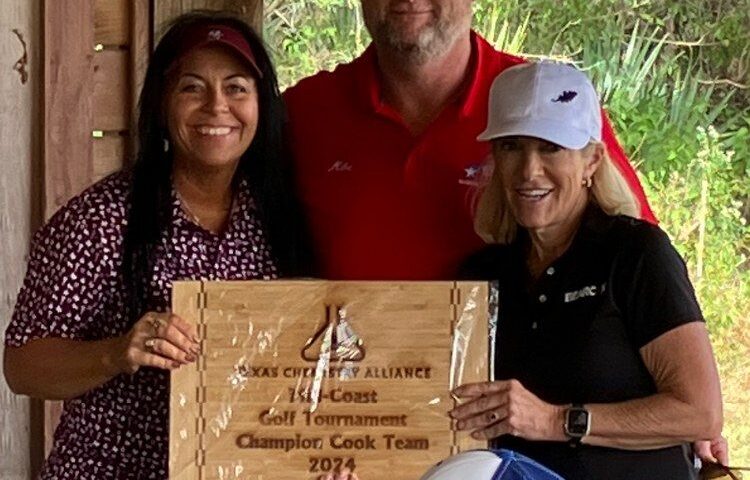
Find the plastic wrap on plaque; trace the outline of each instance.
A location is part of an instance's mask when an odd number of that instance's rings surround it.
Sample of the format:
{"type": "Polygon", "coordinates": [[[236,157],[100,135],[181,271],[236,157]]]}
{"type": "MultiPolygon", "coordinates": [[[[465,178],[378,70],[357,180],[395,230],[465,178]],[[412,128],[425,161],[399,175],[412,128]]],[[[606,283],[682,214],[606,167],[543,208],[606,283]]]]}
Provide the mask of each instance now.
{"type": "Polygon", "coordinates": [[[486,447],[486,443],[472,439],[467,433],[455,431],[447,412],[457,404],[450,391],[463,383],[486,381],[492,378],[492,354],[497,296],[496,288],[484,282],[393,282],[249,281],[241,282],[176,282],[173,291],[173,311],[198,327],[202,352],[197,361],[172,372],[170,416],[170,479],[218,479],[279,480],[315,479],[330,471],[347,468],[358,473],[361,480],[381,479],[386,474],[390,480],[412,480],[443,458],[464,450],[486,447]]]}

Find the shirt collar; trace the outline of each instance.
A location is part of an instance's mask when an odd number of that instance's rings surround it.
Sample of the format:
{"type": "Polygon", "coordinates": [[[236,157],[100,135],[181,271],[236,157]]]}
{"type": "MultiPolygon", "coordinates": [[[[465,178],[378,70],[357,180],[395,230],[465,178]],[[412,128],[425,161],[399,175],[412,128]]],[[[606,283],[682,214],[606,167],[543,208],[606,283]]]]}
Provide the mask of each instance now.
{"type": "Polygon", "coordinates": [[[588,242],[600,242],[604,240],[604,235],[611,225],[613,217],[605,213],[595,201],[590,200],[583,214],[581,223],[574,239],[574,244],[579,241],[588,242]]]}
{"type": "MultiPolygon", "coordinates": [[[[487,107],[487,92],[489,89],[489,85],[485,85],[487,78],[481,74],[487,68],[490,58],[495,52],[494,48],[484,39],[472,31],[471,34],[471,56],[468,73],[468,79],[465,84],[460,103],[461,107],[460,114],[462,118],[473,115],[477,110],[484,111],[487,107]]],[[[488,80],[492,82],[494,78],[488,80]]]]}
{"type": "MultiPolygon", "coordinates": [[[[383,101],[382,94],[382,81],[380,72],[377,66],[377,52],[372,42],[359,58],[355,59],[352,65],[355,69],[356,88],[358,93],[358,98],[363,99],[364,107],[378,114],[397,119],[402,118],[398,112],[383,101]]],[[[475,114],[477,108],[484,109],[486,96],[480,94],[484,87],[480,73],[487,63],[489,54],[494,51],[493,47],[473,31],[470,33],[471,49],[471,56],[467,73],[467,78],[457,101],[460,119],[475,114]]]]}
{"type": "MultiPolygon", "coordinates": [[[[223,235],[228,236],[237,230],[238,223],[244,219],[252,215],[256,207],[247,178],[241,178],[237,184],[230,212],[229,224],[223,235]]],[[[179,195],[173,185],[171,191],[172,221],[175,227],[187,226],[190,228],[196,228],[204,231],[206,230],[193,222],[182,207],[182,203],[179,195]]]]}
{"type": "Polygon", "coordinates": [[[363,100],[365,108],[378,114],[390,116],[397,113],[385,104],[382,98],[382,85],[380,72],[377,66],[377,53],[372,42],[362,55],[353,62],[355,69],[355,74],[356,82],[354,87],[358,89],[358,98],[363,100]]]}

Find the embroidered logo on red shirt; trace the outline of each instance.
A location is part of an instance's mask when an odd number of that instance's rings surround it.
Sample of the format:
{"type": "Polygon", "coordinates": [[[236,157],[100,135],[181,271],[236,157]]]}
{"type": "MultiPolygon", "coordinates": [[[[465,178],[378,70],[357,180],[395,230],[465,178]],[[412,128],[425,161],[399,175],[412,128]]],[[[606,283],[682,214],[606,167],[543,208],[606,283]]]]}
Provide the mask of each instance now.
{"type": "Polygon", "coordinates": [[[482,164],[476,164],[474,165],[470,165],[463,169],[463,176],[459,178],[458,183],[462,185],[473,186],[478,186],[481,179],[482,178],[483,168],[482,164]]]}
{"type": "Polygon", "coordinates": [[[352,171],[352,166],[349,162],[341,161],[336,161],[329,167],[328,172],[348,172],[352,171]]]}

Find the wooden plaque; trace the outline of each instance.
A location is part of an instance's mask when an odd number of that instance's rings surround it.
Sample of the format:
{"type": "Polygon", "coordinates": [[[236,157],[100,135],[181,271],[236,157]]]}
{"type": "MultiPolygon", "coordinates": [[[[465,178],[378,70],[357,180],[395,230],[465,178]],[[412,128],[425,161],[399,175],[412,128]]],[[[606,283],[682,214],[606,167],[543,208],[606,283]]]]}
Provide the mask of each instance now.
{"type": "Polygon", "coordinates": [[[171,386],[170,431],[170,478],[189,480],[225,479],[278,480],[314,479],[338,467],[351,467],[365,480],[415,480],[441,459],[463,450],[487,446],[453,430],[447,411],[456,405],[449,391],[459,384],[489,380],[489,341],[488,284],[469,282],[353,282],[297,281],[251,281],[243,282],[175,282],[172,311],[198,326],[202,351],[199,360],[172,373],[171,386]]]}

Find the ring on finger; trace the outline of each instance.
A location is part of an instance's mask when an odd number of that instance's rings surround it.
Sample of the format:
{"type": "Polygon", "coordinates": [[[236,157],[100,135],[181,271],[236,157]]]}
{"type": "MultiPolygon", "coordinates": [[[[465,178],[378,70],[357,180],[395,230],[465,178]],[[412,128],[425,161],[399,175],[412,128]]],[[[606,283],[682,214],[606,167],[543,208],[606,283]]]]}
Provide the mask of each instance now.
{"type": "Polygon", "coordinates": [[[155,316],[152,316],[148,318],[149,325],[150,324],[154,330],[154,335],[158,335],[160,327],[163,325],[163,321],[159,318],[155,316]]]}
{"type": "Polygon", "coordinates": [[[150,338],[146,340],[145,339],[144,345],[145,349],[153,353],[155,351],[155,347],[157,339],[155,338],[150,338]]]}

